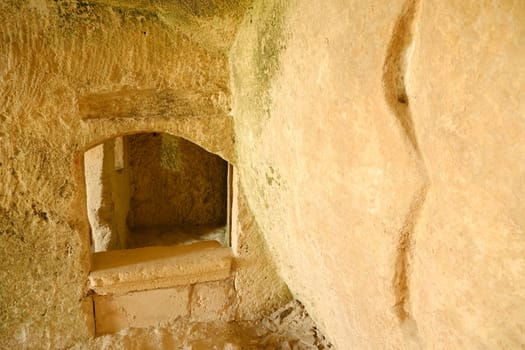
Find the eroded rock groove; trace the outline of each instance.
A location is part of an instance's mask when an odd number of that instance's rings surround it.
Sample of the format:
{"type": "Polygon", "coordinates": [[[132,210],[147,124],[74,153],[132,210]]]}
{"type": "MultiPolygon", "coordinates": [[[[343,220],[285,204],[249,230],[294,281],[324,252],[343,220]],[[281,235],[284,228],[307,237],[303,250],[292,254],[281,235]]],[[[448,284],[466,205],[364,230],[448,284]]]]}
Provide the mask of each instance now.
{"type": "Polygon", "coordinates": [[[394,27],[391,39],[388,48],[383,68],[383,81],[385,98],[389,106],[393,111],[403,130],[419,156],[419,149],[412,119],[406,85],[406,74],[408,65],[409,53],[413,39],[414,20],[419,6],[419,1],[415,0],[408,0],[403,7],[402,11],[394,27]]]}
{"type": "Polygon", "coordinates": [[[413,241],[413,232],[423,207],[429,187],[425,185],[415,194],[410,206],[409,211],[401,230],[398,243],[393,281],[393,285],[395,293],[396,302],[394,306],[395,313],[402,322],[411,317],[408,306],[409,298],[408,274],[410,266],[409,257],[413,241]]]}
{"type": "Polygon", "coordinates": [[[395,296],[395,302],[394,309],[397,316],[402,322],[412,318],[409,309],[409,282],[408,278],[410,266],[410,254],[413,247],[413,232],[426,198],[429,186],[428,178],[423,159],[417,139],[410,106],[410,99],[407,90],[406,78],[409,65],[410,52],[413,42],[415,22],[419,7],[419,0],[408,0],[404,5],[400,14],[394,26],[391,39],[388,48],[383,68],[383,82],[385,98],[387,103],[398,121],[403,132],[412,147],[417,158],[417,162],[424,178],[423,183],[415,193],[410,205],[408,213],[399,234],[393,278],[392,282],[395,296]]]}

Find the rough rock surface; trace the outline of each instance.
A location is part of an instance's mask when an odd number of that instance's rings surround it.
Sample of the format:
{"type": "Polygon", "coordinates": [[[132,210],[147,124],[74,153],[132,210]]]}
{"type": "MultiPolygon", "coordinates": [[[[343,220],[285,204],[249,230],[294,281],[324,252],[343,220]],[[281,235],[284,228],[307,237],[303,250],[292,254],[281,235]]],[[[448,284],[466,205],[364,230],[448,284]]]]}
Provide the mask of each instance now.
{"type": "MultiPolygon", "coordinates": [[[[0,318],[0,348],[127,347],[173,347],[174,339],[194,339],[194,348],[230,347],[249,341],[242,320],[255,320],[291,298],[281,276],[296,299],[301,300],[317,325],[338,349],[512,349],[525,347],[525,69],[525,2],[518,0],[406,0],[384,1],[330,0],[319,2],[304,0],[178,0],[170,1],[92,0],[6,0],[0,2],[0,318]],[[128,330],[115,336],[91,339],[92,305],[86,302],[90,249],[82,155],[86,150],[115,136],[139,132],[164,132],[187,139],[235,164],[239,183],[235,248],[235,287],[239,301],[235,324],[174,325],[176,329],[128,330]]],[[[281,342],[267,344],[270,349],[288,346],[281,342]]]]}
{"type": "Polygon", "coordinates": [[[183,319],[161,328],[152,327],[143,329],[134,328],[126,329],[114,334],[102,336],[75,345],[72,349],[144,349],[219,350],[331,350],[332,346],[319,331],[300,303],[296,301],[292,301],[266,317],[257,321],[225,322],[196,322],[183,319]]]}
{"type": "Polygon", "coordinates": [[[250,207],[268,243],[281,275],[330,339],[339,349],[477,348],[519,348],[525,346],[525,224],[523,214],[525,207],[525,71],[522,67],[525,60],[525,4],[520,1],[393,1],[269,1],[255,1],[239,32],[230,56],[234,122],[240,179],[250,207]]]}
{"type": "Polygon", "coordinates": [[[227,171],[227,163],[222,159],[183,139],[164,134],[140,134],[124,137],[129,147],[130,181],[130,208],[127,220],[130,229],[160,226],[207,225],[226,225],[227,171]]]}
{"type": "MultiPolygon", "coordinates": [[[[0,34],[0,159],[0,348],[65,348],[92,337],[93,309],[89,301],[87,284],[91,258],[82,155],[86,150],[118,135],[146,132],[164,132],[187,139],[231,162],[235,160],[228,80],[227,52],[246,6],[241,0],[234,5],[219,1],[179,1],[165,5],[161,2],[103,1],[0,1],[0,19],[5,27],[0,34]],[[133,101],[134,115],[125,101],[133,101]],[[190,35],[196,27],[203,29],[194,35],[190,35]],[[180,101],[191,103],[192,109],[180,101]]],[[[252,266],[260,266],[268,278],[257,280],[266,284],[263,305],[277,307],[288,301],[291,295],[275,273],[263,245],[253,245],[255,260],[248,258],[252,266]]],[[[241,234],[256,235],[260,233],[243,230],[241,234]]],[[[264,243],[263,239],[251,237],[252,242],[264,243]]]]}
{"type": "Polygon", "coordinates": [[[525,195],[525,70],[522,65],[525,60],[525,3],[521,1],[488,2],[482,5],[473,1],[458,3],[451,1],[423,3],[418,20],[419,30],[414,50],[409,81],[414,119],[431,183],[426,201],[414,234],[413,267],[409,287],[411,291],[413,316],[417,321],[421,343],[428,348],[463,348],[516,349],[525,347],[525,195]]]}

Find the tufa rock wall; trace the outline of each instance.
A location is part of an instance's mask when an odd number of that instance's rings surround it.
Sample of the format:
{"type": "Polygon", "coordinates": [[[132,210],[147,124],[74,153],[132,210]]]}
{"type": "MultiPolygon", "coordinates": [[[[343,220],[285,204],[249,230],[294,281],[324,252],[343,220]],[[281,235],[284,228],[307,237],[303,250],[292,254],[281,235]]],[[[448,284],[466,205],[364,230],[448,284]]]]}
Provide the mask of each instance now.
{"type": "Polygon", "coordinates": [[[519,348],[525,345],[525,219],[525,100],[523,96],[525,77],[525,4],[519,1],[396,1],[388,3],[332,0],[323,2],[256,1],[244,21],[230,55],[234,123],[240,178],[247,200],[266,239],[279,270],[292,291],[339,349],[380,349],[519,348]]]}
{"type": "MultiPolygon", "coordinates": [[[[224,7],[200,3],[198,10],[174,2],[164,6],[156,2],[76,1],[4,1],[0,3],[0,19],[4,26],[0,36],[0,177],[0,348],[67,348],[85,341],[93,335],[93,308],[89,301],[87,284],[91,253],[85,186],[83,156],[85,151],[116,136],[144,132],[163,132],[187,139],[231,162],[235,161],[228,81],[227,51],[245,7],[242,2],[224,7]],[[197,37],[188,36],[196,22],[205,28],[197,37]],[[218,36],[215,29],[228,24],[227,30],[218,36]],[[184,13],[185,22],[181,20],[179,13],[184,13]]],[[[279,306],[289,300],[289,293],[274,271],[271,278],[260,283],[268,283],[268,293],[280,288],[283,292],[277,296],[265,296],[265,305],[279,306]]],[[[260,253],[252,264],[271,270],[267,255],[260,253]]],[[[259,234],[245,229],[244,234],[259,234]]]]}
{"type": "Polygon", "coordinates": [[[140,132],[165,132],[188,139],[238,165],[237,212],[241,215],[234,228],[242,233],[234,243],[236,262],[237,319],[250,319],[289,300],[288,292],[271,266],[273,262],[295,296],[302,301],[323,332],[340,349],[521,348],[525,342],[525,217],[525,123],[524,116],[525,4],[521,1],[494,1],[410,0],[389,2],[328,0],[324,2],[271,0],[239,1],[10,1],[0,2],[0,54],[0,258],[0,347],[10,348],[64,348],[87,341],[92,334],[92,305],[86,301],[90,248],[82,158],[84,151],[115,136],[140,132]],[[230,105],[230,84],[233,92],[233,111],[230,105]],[[274,261],[267,260],[266,245],[274,261]]]}
{"type": "Polygon", "coordinates": [[[194,225],[226,225],[227,175],[227,164],[223,159],[204,150],[198,146],[183,139],[164,134],[140,134],[125,137],[130,167],[131,191],[130,210],[128,216],[128,225],[130,229],[159,226],[194,225]]]}

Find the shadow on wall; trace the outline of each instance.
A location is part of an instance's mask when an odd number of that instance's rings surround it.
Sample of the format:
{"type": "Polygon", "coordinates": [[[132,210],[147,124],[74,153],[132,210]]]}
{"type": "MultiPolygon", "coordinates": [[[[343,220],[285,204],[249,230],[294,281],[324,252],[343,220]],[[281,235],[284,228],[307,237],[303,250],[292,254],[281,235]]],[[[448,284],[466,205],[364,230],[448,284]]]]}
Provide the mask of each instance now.
{"type": "Polygon", "coordinates": [[[225,160],[182,138],[163,133],[142,133],[112,138],[86,151],[84,157],[87,212],[91,230],[92,248],[93,252],[163,245],[188,244],[196,241],[215,240],[225,246],[229,245],[228,212],[228,164],[225,160]]]}

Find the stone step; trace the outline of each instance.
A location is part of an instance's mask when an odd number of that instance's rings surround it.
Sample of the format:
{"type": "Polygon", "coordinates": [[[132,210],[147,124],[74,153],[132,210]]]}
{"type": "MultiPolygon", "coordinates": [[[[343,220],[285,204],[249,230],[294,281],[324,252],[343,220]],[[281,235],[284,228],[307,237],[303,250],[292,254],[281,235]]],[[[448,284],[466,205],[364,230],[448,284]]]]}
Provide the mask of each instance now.
{"type": "Polygon", "coordinates": [[[169,288],[132,292],[121,295],[94,295],[93,299],[95,319],[95,330],[97,335],[113,333],[128,328],[164,327],[180,319],[195,323],[220,321],[225,322],[231,321],[235,318],[236,302],[233,279],[229,278],[224,280],[200,283],[169,288]]]}
{"type": "Polygon", "coordinates": [[[230,277],[232,272],[232,253],[231,248],[225,248],[215,241],[205,241],[186,245],[149,247],[93,253],[93,268],[89,275],[89,286],[97,295],[106,295],[125,294],[130,292],[172,287],[225,279],[230,277]]]}

